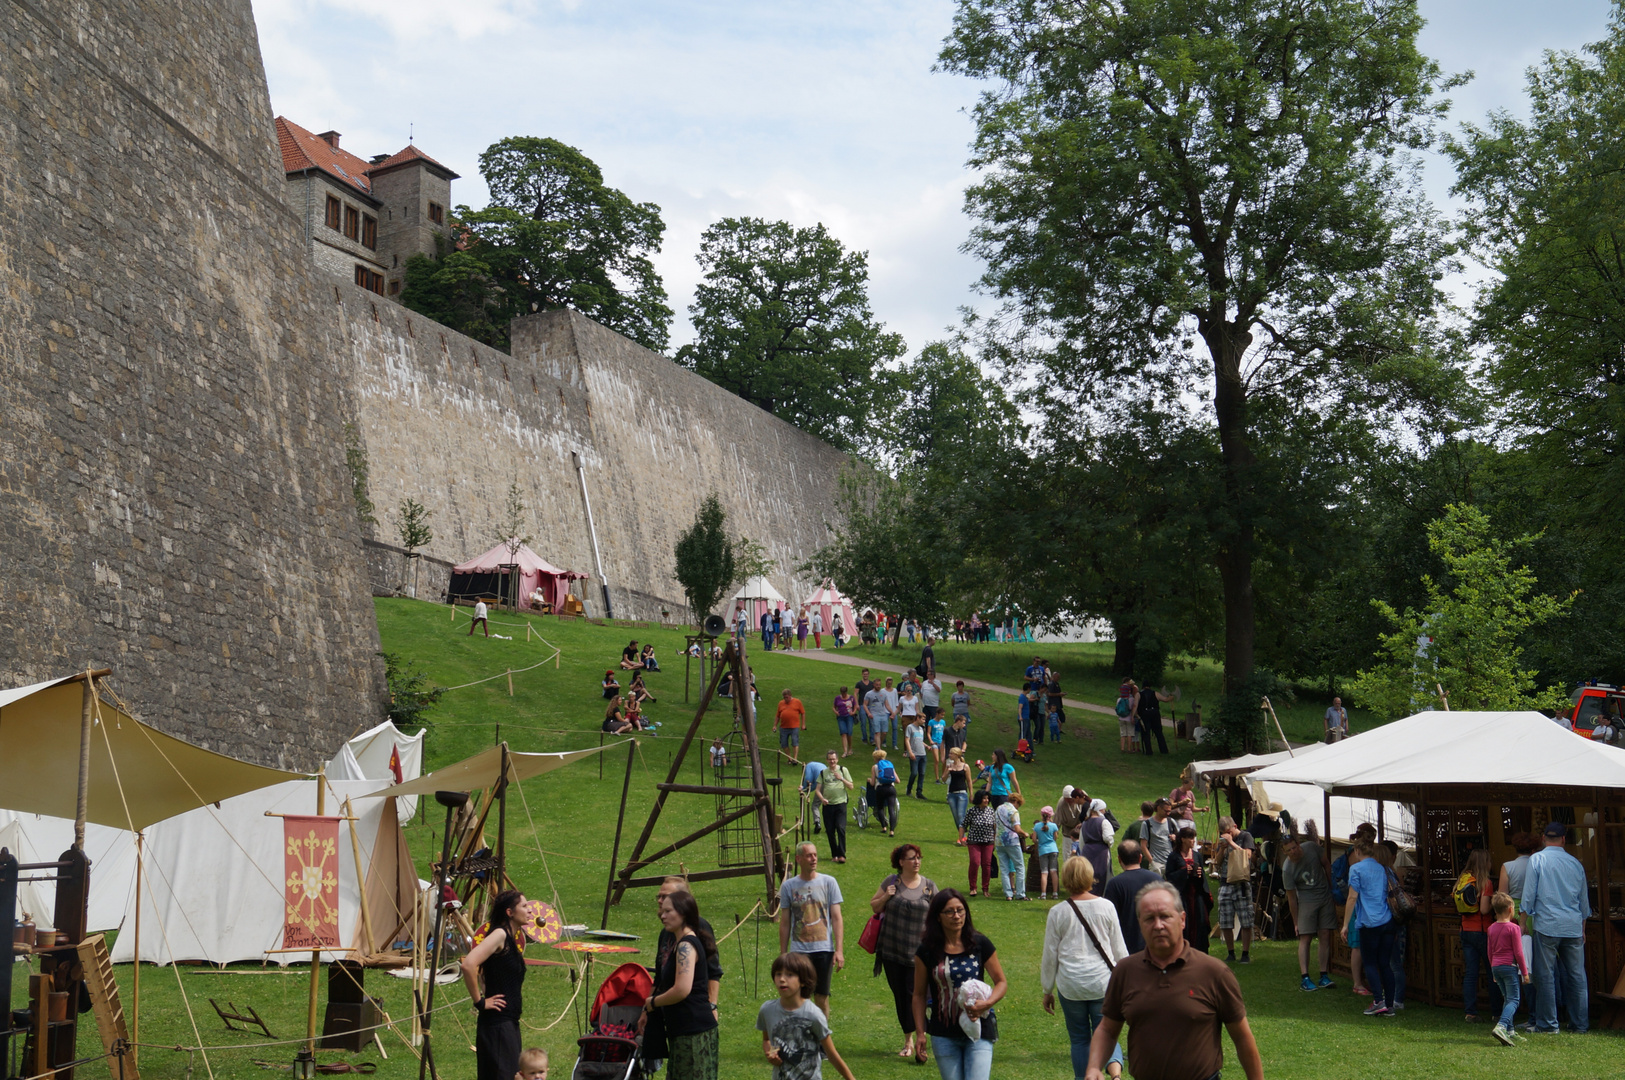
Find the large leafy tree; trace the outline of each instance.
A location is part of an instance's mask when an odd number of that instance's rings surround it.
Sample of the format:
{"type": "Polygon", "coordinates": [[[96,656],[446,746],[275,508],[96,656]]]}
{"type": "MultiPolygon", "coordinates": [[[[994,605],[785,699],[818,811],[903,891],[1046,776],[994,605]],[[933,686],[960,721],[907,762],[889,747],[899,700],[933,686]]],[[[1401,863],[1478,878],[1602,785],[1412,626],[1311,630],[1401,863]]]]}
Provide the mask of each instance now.
{"type": "Polygon", "coordinates": [[[1537,691],[1536,671],[1522,667],[1522,641],[1529,630],[1566,614],[1575,596],[1561,598],[1535,593],[1535,576],[1525,565],[1513,566],[1513,557],[1534,543],[1533,535],[1506,542],[1492,536],[1489,519],[1476,508],[1453,505],[1427,528],[1429,547],[1443,561],[1448,587],[1427,575],[1421,580],[1427,596],[1424,609],[1400,612],[1380,600],[1372,603],[1394,630],[1382,637],[1380,661],[1350,682],[1353,698],[1387,717],[1397,717],[1437,705],[1436,690],[1442,687],[1452,708],[1494,710],[1563,706],[1564,696],[1560,688],[1537,691]]]}
{"type": "Polygon", "coordinates": [[[639,203],[605,183],[599,166],[577,149],[551,138],[510,137],[491,145],[479,159],[491,198],[482,210],[456,209],[463,249],[409,267],[403,303],[432,317],[465,320],[476,337],[506,348],[509,321],[538,310],[572,308],[658,352],[668,347],[671,313],[663,284],[649,257],[659,251],[665,227],[655,203],[639,203]]]}
{"type": "Polygon", "coordinates": [[[706,229],[697,258],[704,274],[690,309],[696,340],[678,351],[677,362],[782,419],[845,450],[861,445],[878,395],[888,394],[886,366],[905,354],[902,336],[885,331],[869,309],[867,255],[849,251],[820,224],[806,229],[757,218],[727,218],[706,229]]]}
{"type": "Polygon", "coordinates": [[[1427,323],[1447,253],[1426,207],[1413,192],[1406,151],[1424,146],[1443,105],[1434,96],[1446,81],[1415,45],[1422,20],[1412,0],[1084,0],[961,0],[941,65],[992,82],[977,107],[973,165],[984,173],[966,198],[977,223],[967,247],[988,263],[983,286],[1003,301],[987,336],[1006,362],[1030,373],[1050,409],[1068,411],[1128,384],[1166,389],[1201,403],[1215,439],[1215,505],[1206,508],[1224,608],[1224,662],[1232,686],[1242,686],[1255,664],[1255,563],[1277,499],[1261,415],[1278,421],[1292,406],[1330,411],[1395,409],[1450,380],[1431,357],[1427,323]]]}
{"type": "Polygon", "coordinates": [[[726,513],[714,491],[702,501],[693,523],[680,537],[674,549],[676,578],[683,588],[696,626],[702,626],[707,615],[713,612],[726,590],[736,579],[736,546],[726,531],[726,513]]]}

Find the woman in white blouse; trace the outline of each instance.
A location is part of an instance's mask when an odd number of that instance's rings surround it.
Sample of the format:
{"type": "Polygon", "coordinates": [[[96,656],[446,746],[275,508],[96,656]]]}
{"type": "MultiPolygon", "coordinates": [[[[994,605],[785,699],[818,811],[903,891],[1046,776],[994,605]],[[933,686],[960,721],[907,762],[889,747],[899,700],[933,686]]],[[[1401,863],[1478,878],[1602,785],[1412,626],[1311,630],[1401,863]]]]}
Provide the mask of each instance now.
{"type": "MultiPolygon", "coordinates": [[[[1061,871],[1061,884],[1068,898],[1050,908],[1046,924],[1041,965],[1044,1010],[1053,1015],[1058,996],[1069,1037],[1074,1077],[1086,1076],[1092,1035],[1101,1018],[1102,1003],[1113,968],[1128,956],[1115,906],[1091,893],[1095,877],[1089,859],[1074,855],[1066,860],[1061,871]]],[[[1120,1047],[1115,1047],[1105,1070],[1113,1078],[1121,1077],[1124,1058],[1120,1047]]]]}

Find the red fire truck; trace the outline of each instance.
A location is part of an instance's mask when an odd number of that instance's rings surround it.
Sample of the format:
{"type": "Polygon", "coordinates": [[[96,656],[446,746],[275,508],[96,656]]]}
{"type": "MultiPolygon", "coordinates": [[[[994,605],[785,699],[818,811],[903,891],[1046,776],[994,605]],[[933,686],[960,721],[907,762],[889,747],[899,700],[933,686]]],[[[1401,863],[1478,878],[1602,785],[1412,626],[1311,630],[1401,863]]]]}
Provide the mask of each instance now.
{"type": "Polygon", "coordinates": [[[1609,717],[1608,725],[1617,731],[1625,726],[1625,693],[1620,687],[1592,680],[1580,686],[1571,695],[1572,708],[1568,716],[1575,733],[1587,738],[1594,738],[1603,716],[1609,717]]]}

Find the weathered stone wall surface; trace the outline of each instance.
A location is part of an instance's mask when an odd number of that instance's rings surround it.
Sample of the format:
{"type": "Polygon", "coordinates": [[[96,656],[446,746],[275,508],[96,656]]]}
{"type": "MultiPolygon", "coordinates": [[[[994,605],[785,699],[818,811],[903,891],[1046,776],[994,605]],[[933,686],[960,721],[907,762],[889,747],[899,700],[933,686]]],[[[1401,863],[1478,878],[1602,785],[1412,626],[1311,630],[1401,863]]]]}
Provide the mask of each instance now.
{"type": "Polygon", "coordinates": [[[381,675],[367,569],[344,461],[344,418],[351,409],[348,357],[328,351],[328,335],[313,326],[331,310],[331,288],[312,268],[298,217],[288,206],[248,0],[179,5],[168,0],[0,0],[0,683],[16,686],[94,665],[112,667],[116,689],[148,722],[199,744],[269,764],[311,768],[378,711],[381,675]]]}
{"type": "Polygon", "coordinates": [[[351,359],[381,538],[391,535],[390,516],[407,495],[430,507],[435,538],[427,552],[458,563],[493,546],[510,483],[517,482],[532,518],[533,549],[560,567],[592,574],[586,594],[592,615],[603,615],[582,492],[571,454],[580,454],[615,617],[658,619],[662,606],[678,617],[687,609],[673,572],[673,547],[708,491],[717,491],[735,529],[762,542],[779,565],[772,582],[793,602],[810,589],[791,572],[830,537],[836,476],[846,459],[838,451],[576,312],[556,311],[530,316],[514,324],[512,356],[489,349],[363,290],[335,281],[332,302],[338,314],[330,350],[351,359]]]}

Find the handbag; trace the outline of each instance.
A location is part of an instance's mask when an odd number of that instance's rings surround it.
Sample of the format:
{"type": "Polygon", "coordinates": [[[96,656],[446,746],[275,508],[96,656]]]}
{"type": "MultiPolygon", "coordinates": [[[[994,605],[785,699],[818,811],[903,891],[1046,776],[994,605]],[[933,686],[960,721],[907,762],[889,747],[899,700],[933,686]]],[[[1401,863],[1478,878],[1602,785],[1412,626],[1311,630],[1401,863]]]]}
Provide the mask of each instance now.
{"type": "Polygon", "coordinates": [[[1107,952],[1100,943],[1096,934],[1093,929],[1084,917],[1074,901],[1068,897],[1067,902],[1073,911],[1080,924],[1108,967],[1109,971],[1115,971],[1115,964],[1107,952]]]}
{"type": "Polygon", "coordinates": [[[876,954],[884,915],[883,913],[872,915],[865,925],[858,942],[860,948],[871,954],[876,954]]]}
{"type": "Polygon", "coordinates": [[[1386,898],[1390,912],[1397,919],[1403,921],[1409,920],[1416,912],[1419,906],[1417,899],[1404,889],[1392,871],[1388,871],[1388,886],[1386,898]]]}

